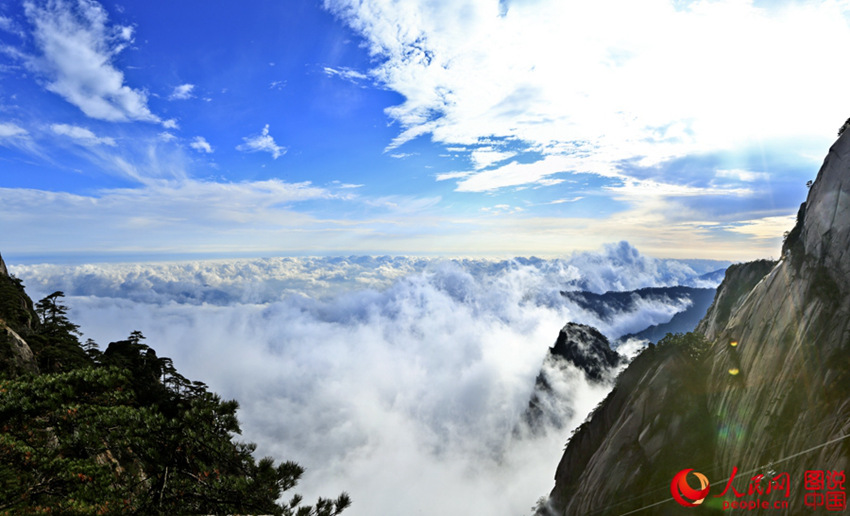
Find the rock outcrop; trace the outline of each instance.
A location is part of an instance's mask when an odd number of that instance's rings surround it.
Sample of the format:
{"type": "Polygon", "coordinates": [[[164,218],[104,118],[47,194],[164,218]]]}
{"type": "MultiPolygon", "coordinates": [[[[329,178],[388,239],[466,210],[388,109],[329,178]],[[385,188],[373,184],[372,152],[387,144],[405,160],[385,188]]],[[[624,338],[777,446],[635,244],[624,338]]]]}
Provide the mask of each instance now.
{"type": "Polygon", "coordinates": [[[15,376],[26,373],[38,373],[37,362],[31,349],[22,336],[28,335],[38,324],[38,318],[34,310],[31,299],[27,296],[21,283],[9,274],[5,264],[0,255],[0,370],[10,375],[15,376]]]}
{"type": "Polygon", "coordinates": [[[623,363],[624,358],[611,349],[607,338],[594,328],[589,326],[575,323],[568,323],[560,331],[554,346],[550,347],[536,380],[534,389],[524,419],[531,431],[537,433],[548,427],[561,428],[573,415],[571,409],[563,409],[564,402],[572,397],[570,386],[571,377],[577,374],[585,376],[586,380],[593,382],[611,381],[617,367],[623,363]]]}
{"type": "Polygon", "coordinates": [[[776,266],[777,262],[769,260],[759,260],[752,262],[732,265],[727,269],[725,278],[716,292],[714,300],[703,318],[696,327],[696,331],[706,335],[709,339],[713,339],[720,329],[724,328],[733,312],[760,281],[776,266]]]}
{"type": "Polygon", "coordinates": [[[590,381],[601,381],[605,375],[622,362],[622,357],[610,348],[608,339],[593,327],[570,322],[566,324],[559,333],[554,346],[549,349],[549,357],[558,360],[563,360],[574,365],[585,374],[590,381]]]}
{"type": "Polygon", "coordinates": [[[38,368],[36,360],[32,351],[26,341],[22,338],[16,332],[6,325],[4,321],[0,320],[0,371],[3,371],[12,376],[16,376],[28,373],[38,373],[38,368]]]}
{"type": "Polygon", "coordinates": [[[613,391],[570,441],[556,473],[548,507],[539,512],[560,515],[623,514],[641,508],[640,514],[680,514],[683,509],[670,496],[670,481],[678,471],[693,467],[711,480],[711,494],[702,507],[689,509],[694,514],[720,509],[718,495],[735,467],[740,472],[735,486],[746,493],[749,478],[758,473],[786,472],[794,485],[788,514],[807,512],[800,489],[805,470],[844,471],[850,461],[850,407],[850,141],[850,133],[845,133],[832,147],[799,213],[797,225],[787,236],[780,262],[757,262],[730,268],[710,310],[698,327],[711,346],[697,360],[685,349],[652,347],[638,356],[620,377],[613,391]]]}

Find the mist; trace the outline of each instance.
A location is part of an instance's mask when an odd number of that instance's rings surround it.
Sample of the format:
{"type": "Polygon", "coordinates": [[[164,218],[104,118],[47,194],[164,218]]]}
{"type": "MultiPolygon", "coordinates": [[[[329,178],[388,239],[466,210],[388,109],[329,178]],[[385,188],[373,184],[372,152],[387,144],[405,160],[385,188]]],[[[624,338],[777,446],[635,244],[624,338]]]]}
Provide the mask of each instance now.
{"type": "Polygon", "coordinates": [[[584,289],[599,292],[671,285],[712,286],[699,276],[725,264],[693,264],[644,256],[623,241],[593,253],[580,253],[564,259],[449,260],[402,257],[280,258],[146,264],[54,265],[46,264],[11,267],[35,300],[58,289],[65,292],[71,320],[103,347],[140,329],[160,356],[170,356],[181,373],[240,403],[241,439],[258,444],[257,455],[298,462],[308,470],[296,490],[308,500],[349,491],[355,503],[345,514],[517,515],[530,513],[535,501],[552,489],[554,471],[570,433],[608,392],[611,383],[589,384],[581,372],[567,366],[558,387],[562,402],[557,407],[567,424],[536,435],[518,431],[541,365],[561,326],[570,320],[595,326],[611,339],[667,320],[686,307],[672,303],[644,303],[604,321],[572,304],[560,291],[584,289]]]}

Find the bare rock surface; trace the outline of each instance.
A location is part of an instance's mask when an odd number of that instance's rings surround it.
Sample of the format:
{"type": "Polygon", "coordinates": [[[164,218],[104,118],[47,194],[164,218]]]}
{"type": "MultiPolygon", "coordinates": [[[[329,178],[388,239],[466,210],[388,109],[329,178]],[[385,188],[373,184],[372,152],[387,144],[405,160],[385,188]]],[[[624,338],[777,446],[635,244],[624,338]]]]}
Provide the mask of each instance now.
{"type": "MultiPolygon", "coordinates": [[[[728,477],[734,467],[746,472],[787,472],[799,484],[808,469],[842,471],[850,467],[850,439],[838,440],[850,433],[850,208],[850,133],[845,133],[830,150],[798,216],[797,226],[789,232],[779,263],[764,261],[730,267],[713,303],[697,330],[706,336],[711,344],[703,359],[689,362],[683,350],[650,348],[637,357],[619,378],[611,394],[571,439],[559,465],[548,504],[537,513],[562,515],[619,514],[642,508],[641,514],[681,514],[682,509],[670,497],[669,485],[675,472],[692,467],[712,480],[712,495],[724,488],[713,484],[728,477]]],[[[802,497],[794,502],[803,510],[802,497]]],[[[693,514],[710,510],[705,506],[693,514]]]]}

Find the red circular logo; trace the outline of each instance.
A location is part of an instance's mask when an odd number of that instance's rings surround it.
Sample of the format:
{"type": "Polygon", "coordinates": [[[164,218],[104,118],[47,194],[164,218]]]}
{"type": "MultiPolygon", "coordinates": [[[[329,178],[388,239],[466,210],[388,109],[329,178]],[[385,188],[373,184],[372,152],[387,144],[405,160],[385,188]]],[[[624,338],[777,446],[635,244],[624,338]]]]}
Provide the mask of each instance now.
{"type": "Polygon", "coordinates": [[[687,507],[693,507],[702,503],[709,493],[710,487],[708,479],[703,474],[694,471],[693,474],[698,480],[700,484],[700,489],[694,489],[687,483],[687,475],[694,469],[685,469],[675,475],[671,483],[671,492],[674,499],[681,505],[687,507]]]}

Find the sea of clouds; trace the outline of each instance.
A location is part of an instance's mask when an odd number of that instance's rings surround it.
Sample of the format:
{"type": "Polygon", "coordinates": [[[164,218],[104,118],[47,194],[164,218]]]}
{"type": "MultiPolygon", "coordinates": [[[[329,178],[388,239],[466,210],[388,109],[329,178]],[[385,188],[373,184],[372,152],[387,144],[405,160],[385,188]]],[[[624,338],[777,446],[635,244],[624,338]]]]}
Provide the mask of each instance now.
{"type": "Polygon", "coordinates": [[[565,290],[607,291],[678,285],[713,287],[717,284],[700,276],[729,264],[715,262],[660,260],[645,256],[625,242],[559,259],[518,258],[507,260],[371,257],[277,258],[141,264],[60,265],[42,264],[9,267],[35,300],[57,290],[64,291],[72,320],[102,347],[139,329],[159,355],[172,357],[178,370],[190,379],[204,381],[216,392],[239,401],[244,440],[258,443],[258,454],[297,461],[308,470],[297,490],[308,500],[349,491],[355,503],[346,514],[521,515],[551,489],[556,466],[569,434],[610,389],[610,385],[590,385],[579,371],[569,368],[558,391],[571,393],[558,408],[570,422],[563,428],[535,434],[522,431],[522,417],[544,358],[562,326],[570,320],[595,326],[611,339],[668,320],[686,305],[649,301],[605,321],[577,307],[559,293],[565,290]]]}

